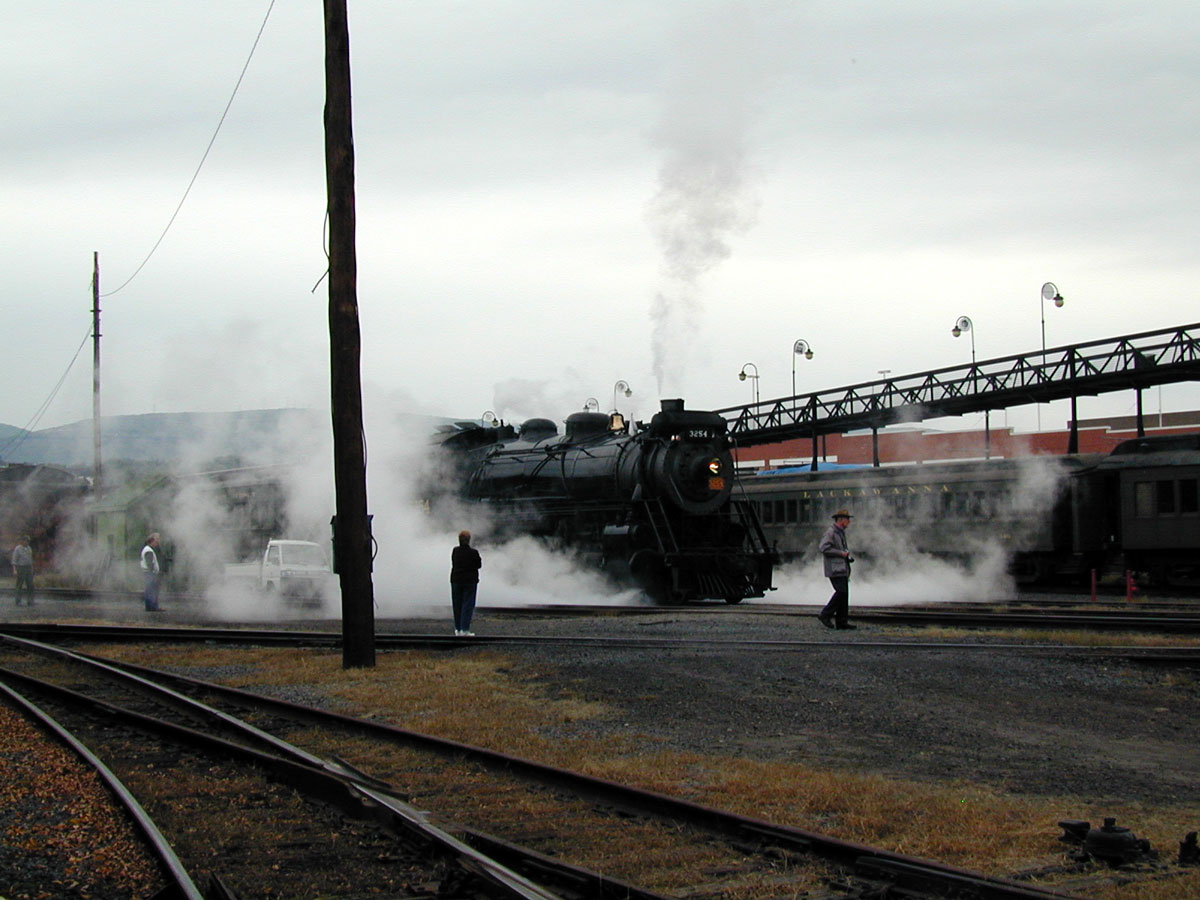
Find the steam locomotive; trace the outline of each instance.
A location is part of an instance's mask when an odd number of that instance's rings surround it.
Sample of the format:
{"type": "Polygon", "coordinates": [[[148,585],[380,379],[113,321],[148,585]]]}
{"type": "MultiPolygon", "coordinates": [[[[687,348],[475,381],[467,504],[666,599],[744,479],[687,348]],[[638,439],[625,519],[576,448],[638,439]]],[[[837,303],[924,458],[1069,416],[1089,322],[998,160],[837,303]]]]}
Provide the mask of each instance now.
{"type": "Polygon", "coordinates": [[[567,417],[563,436],[549,419],[529,419],[517,429],[505,424],[489,427],[466,422],[446,427],[436,438],[446,470],[441,473],[460,499],[480,505],[503,534],[534,534],[591,559],[616,580],[635,584],[657,603],[681,603],[715,598],[732,604],[770,592],[776,558],[749,503],[732,498],[734,466],[726,434],[727,422],[715,412],[685,410],[683,400],[665,400],[648,425],[639,422],[632,427],[618,414],[579,411],[567,417]]]}

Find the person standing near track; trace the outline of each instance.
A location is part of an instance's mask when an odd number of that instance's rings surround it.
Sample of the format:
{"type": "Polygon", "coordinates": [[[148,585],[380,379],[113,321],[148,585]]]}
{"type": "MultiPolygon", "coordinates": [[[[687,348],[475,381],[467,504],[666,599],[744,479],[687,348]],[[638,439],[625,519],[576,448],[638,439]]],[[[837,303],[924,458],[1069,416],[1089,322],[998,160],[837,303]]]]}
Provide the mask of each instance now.
{"type": "Polygon", "coordinates": [[[848,622],[849,602],[849,578],[853,558],[848,547],[846,531],[853,516],[845,509],[839,509],[833,515],[833,523],[825,533],[819,545],[824,563],[824,573],[829,579],[834,589],[834,593],[819,615],[819,620],[826,628],[836,628],[840,630],[855,629],[856,626],[848,622]]]}
{"type": "Polygon", "coordinates": [[[456,636],[474,636],[470,629],[475,607],[481,561],[479,552],[470,546],[471,532],[464,530],[458,534],[458,545],[452,551],[451,557],[452,567],[450,577],[452,603],[456,636]]]}
{"type": "Polygon", "coordinates": [[[159,546],[160,537],[158,533],[152,533],[147,539],[141,551],[140,564],[144,579],[144,587],[143,598],[146,611],[160,611],[158,596],[161,570],[157,550],[159,546]]]}
{"type": "Polygon", "coordinates": [[[11,564],[15,576],[14,589],[15,605],[20,606],[22,594],[24,594],[28,606],[34,606],[33,591],[33,557],[28,536],[23,536],[14,548],[11,558],[11,564]]]}

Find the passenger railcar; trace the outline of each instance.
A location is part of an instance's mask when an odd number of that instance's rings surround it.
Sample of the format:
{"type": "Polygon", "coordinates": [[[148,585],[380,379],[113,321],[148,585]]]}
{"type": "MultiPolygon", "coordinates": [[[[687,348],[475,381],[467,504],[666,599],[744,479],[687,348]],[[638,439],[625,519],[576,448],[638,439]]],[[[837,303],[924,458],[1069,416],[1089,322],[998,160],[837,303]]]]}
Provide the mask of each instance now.
{"type": "Polygon", "coordinates": [[[639,423],[632,429],[620,416],[578,411],[567,418],[565,436],[550,419],[529,419],[519,429],[462,424],[448,427],[438,438],[449,470],[441,472],[460,499],[477,505],[500,533],[538,535],[595,560],[606,572],[620,580],[631,580],[659,603],[717,599],[733,603],[770,592],[775,557],[749,504],[733,497],[733,463],[723,418],[713,412],[686,410],[682,400],[665,400],[649,424],[639,423]]]}
{"type": "Polygon", "coordinates": [[[967,559],[998,543],[1006,550],[1017,582],[1030,583],[1061,577],[1080,578],[1125,570],[1146,576],[1152,584],[1200,584],[1200,434],[1143,438],[1123,442],[1110,453],[851,468],[813,472],[803,469],[765,470],[739,477],[739,489],[759,514],[765,535],[786,562],[811,558],[834,509],[850,507],[856,516],[856,555],[865,559],[883,554],[894,540],[915,551],[941,557],[967,559]]]}
{"type": "Polygon", "coordinates": [[[1089,465],[1085,458],[1031,458],[929,463],[875,468],[866,466],[813,472],[803,469],[767,470],[739,477],[739,487],[759,515],[765,533],[784,560],[801,561],[817,556],[817,544],[835,509],[850,508],[855,516],[855,554],[864,559],[885,556],[896,547],[964,562],[999,544],[1010,553],[1014,574],[1023,582],[1046,577],[1068,564],[1071,547],[1071,473],[1089,465]]]}
{"type": "Polygon", "coordinates": [[[1120,563],[1127,570],[1146,574],[1153,584],[1200,584],[1200,433],[1131,439],[1122,443],[1078,479],[1076,515],[1077,549],[1093,561],[1119,556],[1120,563]]]}

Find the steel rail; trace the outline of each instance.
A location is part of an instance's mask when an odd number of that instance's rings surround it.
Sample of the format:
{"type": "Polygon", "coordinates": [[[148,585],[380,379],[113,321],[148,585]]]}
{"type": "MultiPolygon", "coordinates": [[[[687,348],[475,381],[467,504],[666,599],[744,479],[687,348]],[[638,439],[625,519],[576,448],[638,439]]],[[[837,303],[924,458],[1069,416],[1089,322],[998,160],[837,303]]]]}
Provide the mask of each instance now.
{"type": "MultiPolygon", "coordinates": [[[[749,639],[536,635],[482,635],[466,638],[438,634],[378,633],[375,640],[379,649],[417,649],[451,651],[470,646],[554,646],[566,644],[608,648],[669,650],[708,647],[733,647],[776,652],[834,649],[840,652],[876,649],[902,649],[940,652],[948,650],[990,652],[1007,649],[1036,655],[1057,654],[1087,655],[1098,650],[1115,654],[1140,649],[1134,645],[1113,645],[1105,647],[1084,647],[1072,644],[1032,644],[1025,642],[871,640],[860,634],[848,641],[777,639],[749,639]]],[[[0,623],[0,637],[49,641],[95,641],[113,643],[172,641],[335,649],[341,645],[339,634],[290,631],[272,632],[269,640],[263,641],[261,632],[238,629],[206,629],[198,634],[194,628],[155,628],[151,634],[141,627],[71,625],[48,628],[37,624],[0,623]]],[[[918,613],[888,613],[870,609],[855,610],[855,620],[922,626],[933,624],[996,628],[1033,628],[1060,630],[1095,627],[1116,631],[1194,634],[1198,629],[1190,617],[1181,620],[1169,617],[1150,623],[1100,617],[1095,623],[1032,613],[1026,618],[1005,619],[1000,615],[982,613],[956,619],[938,613],[929,618],[918,613]]],[[[807,611],[796,615],[812,620],[816,615],[807,611]]]]}
{"type": "MultiPolygon", "coordinates": [[[[236,752],[273,767],[286,764],[294,775],[299,775],[301,783],[310,784],[326,776],[347,787],[374,819],[382,809],[390,813],[390,820],[457,857],[459,863],[520,900],[560,900],[560,896],[477,848],[474,844],[501,846],[492,839],[470,831],[466,841],[432,824],[424,814],[399,798],[395,788],[340,761],[325,760],[239,719],[162,685],[134,670],[141,667],[123,667],[95,657],[39,643],[0,635],[0,639],[29,651],[65,658],[133,684],[138,690],[157,694],[170,706],[188,711],[267,748],[261,751],[128,710],[38,681],[42,690],[53,689],[62,696],[80,698],[109,712],[168,732],[189,741],[236,752]]],[[[664,900],[658,894],[597,875],[579,867],[567,866],[507,844],[504,853],[516,862],[533,856],[536,867],[560,880],[589,885],[588,896],[664,900]]],[[[29,679],[0,668],[0,675],[29,679]]],[[[158,677],[168,674],[144,669],[158,677]]],[[[322,793],[329,794],[326,784],[322,793]]]]}
{"type": "Polygon", "coordinates": [[[1186,615],[1147,614],[1136,611],[1109,611],[1104,613],[1028,612],[972,612],[960,609],[952,611],[896,609],[886,610],[877,608],[870,610],[855,610],[855,620],[917,624],[940,624],[985,626],[994,628],[1023,627],[1034,628],[1116,630],[1163,633],[1192,634],[1200,632],[1200,616],[1186,615]]]}
{"type": "Polygon", "coordinates": [[[115,773],[86,746],[48,713],[1,680],[0,690],[11,703],[71,751],[97,773],[115,799],[119,802],[145,840],[168,882],[168,886],[154,895],[165,900],[205,900],[203,895],[155,822],[115,773]]]}
{"type": "Polygon", "coordinates": [[[517,900],[562,900],[557,896],[499,864],[428,822],[424,814],[395,797],[364,787],[361,778],[341,777],[326,768],[317,768],[291,758],[283,757],[118,706],[11,670],[0,668],[0,679],[19,682],[52,694],[64,702],[91,707],[136,727],[169,735],[173,739],[246,760],[278,775],[317,799],[334,804],[345,812],[362,820],[380,820],[449,851],[466,868],[517,900]],[[381,815],[381,810],[391,815],[381,815]]]}
{"type": "Polygon", "coordinates": [[[1164,633],[1190,635],[1200,632],[1200,616],[1172,616],[1162,613],[1150,614],[1133,611],[1114,610],[1107,612],[987,612],[920,610],[878,610],[854,610],[854,618],[870,622],[888,622],[914,624],[984,625],[993,628],[1086,629],[1105,631],[1152,631],[1159,635],[1164,633]]]}
{"type": "Polygon", "coordinates": [[[814,832],[724,811],[694,802],[506,754],[381,723],[309,707],[197,679],[123,662],[109,661],[115,666],[226,697],[230,702],[270,710],[285,716],[318,723],[334,723],[372,737],[382,737],[445,755],[459,757],[550,784],[554,784],[640,814],[673,818],[734,839],[782,846],[797,852],[814,854],[837,863],[854,867],[861,865],[890,866],[897,881],[926,886],[935,879],[959,895],[984,900],[1078,900],[1071,895],[1035,887],[814,832]]]}

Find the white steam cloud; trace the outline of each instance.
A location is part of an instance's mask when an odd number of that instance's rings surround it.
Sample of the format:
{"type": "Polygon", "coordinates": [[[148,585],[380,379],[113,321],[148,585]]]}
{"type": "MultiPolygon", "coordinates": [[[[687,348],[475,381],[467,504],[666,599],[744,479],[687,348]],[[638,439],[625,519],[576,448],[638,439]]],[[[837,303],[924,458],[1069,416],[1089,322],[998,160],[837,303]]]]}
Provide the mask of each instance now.
{"type": "Polygon", "coordinates": [[[639,603],[637,592],[617,590],[594,571],[576,564],[568,555],[553,552],[536,539],[527,537],[496,544],[490,538],[496,529],[481,506],[461,503],[448,515],[427,512],[418,488],[431,461],[428,430],[399,428],[394,420],[372,430],[372,466],[368,473],[374,536],[380,548],[373,574],[378,615],[395,616],[449,612],[449,584],[450,552],[457,543],[457,531],[468,529],[483,560],[478,600],[481,606],[510,606],[560,604],[639,603]]]}
{"type": "Polygon", "coordinates": [[[731,255],[730,237],[752,226],[757,202],[749,197],[746,140],[756,78],[753,21],[743,6],[732,5],[723,7],[704,6],[682,36],[679,53],[664,96],[664,109],[653,141],[663,150],[658,192],[648,206],[647,219],[663,254],[661,282],[652,305],[652,365],[660,397],[680,392],[690,350],[695,344],[701,310],[700,278],[731,255]]]}
{"type": "MultiPolygon", "coordinates": [[[[431,463],[433,420],[427,417],[397,415],[390,401],[367,413],[369,509],[376,550],[372,573],[376,617],[450,616],[449,587],[450,553],[462,528],[473,531],[484,562],[479,595],[479,605],[638,603],[638,592],[616,589],[593,571],[531,538],[493,544],[489,538],[494,529],[479,506],[460,505],[450,517],[435,517],[426,509],[419,483],[431,463]]],[[[253,489],[232,493],[242,508],[231,510],[229,490],[215,490],[212,478],[193,473],[179,478],[158,521],[152,526],[176,552],[172,561],[177,578],[187,577],[189,589],[202,595],[205,615],[231,621],[272,621],[310,617],[339,618],[342,609],[336,578],[318,604],[299,604],[258,592],[247,579],[225,578],[225,564],[258,557],[266,547],[246,544],[245,527],[256,515],[245,506],[261,502],[253,489]]],[[[327,420],[311,415],[279,418],[279,430],[263,430],[246,456],[256,464],[280,457],[280,448],[290,447],[290,465],[244,471],[248,485],[261,476],[280,486],[287,530],[269,537],[315,541],[328,549],[335,501],[332,466],[332,439],[327,420]]],[[[202,461],[221,455],[223,436],[214,434],[210,443],[195,446],[186,465],[195,471],[202,461]]],[[[96,568],[96,560],[79,558],[75,567],[80,572],[96,568]]],[[[261,518],[271,522],[269,503],[261,518]]]]}
{"type": "MultiPolygon", "coordinates": [[[[847,537],[856,559],[851,578],[851,604],[884,605],[948,602],[984,602],[1013,598],[1017,588],[1010,570],[1015,550],[1034,547],[1050,526],[1054,508],[1067,486],[1066,471],[1059,460],[1047,456],[1018,460],[1016,470],[1003,493],[993,494],[985,501],[961,490],[953,496],[966,502],[990,502],[992,515],[985,520],[956,518],[938,505],[907,506],[908,518],[898,519],[891,508],[860,485],[851,488],[850,473],[835,483],[827,482],[832,494],[846,498],[838,504],[853,507],[855,516],[847,537]]],[[[775,582],[778,589],[763,602],[824,605],[831,592],[816,545],[823,527],[814,533],[800,560],[777,570],[775,582]]],[[[932,485],[945,477],[946,469],[931,466],[925,473],[932,485]]],[[[925,495],[936,500],[941,494],[925,495]]]]}

